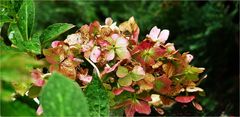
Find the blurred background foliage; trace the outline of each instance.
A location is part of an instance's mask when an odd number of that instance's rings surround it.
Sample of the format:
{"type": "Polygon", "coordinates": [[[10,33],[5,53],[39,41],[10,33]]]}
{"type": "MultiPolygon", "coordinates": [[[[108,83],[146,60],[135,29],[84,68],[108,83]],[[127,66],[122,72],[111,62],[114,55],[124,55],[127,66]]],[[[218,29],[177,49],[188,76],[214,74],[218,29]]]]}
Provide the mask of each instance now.
{"type": "MultiPolygon", "coordinates": [[[[206,96],[199,99],[204,108],[203,112],[195,111],[191,105],[183,105],[177,104],[171,109],[166,111],[166,115],[213,115],[217,116],[224,115],[239,115],[239,1],[200,1],[196,2],[192,1],[118,1],[111,0],[97,1],[67,0],[48,0],[46,1],[36,0],[36,17],[35,30],[42,30],[52,24],[61,22],[74,24],[79,28],[84,24],[88,24],[98,19],[103,25],[105,18],[110,17],[119,24],[120,23],[127,20],[133,15],[140,28],[140,40],[143,40],[153,26],[157,26],[161,29],[170,29],[170,36],[168,42],[174,43],[176,48],[182,52],[189,51],[194,57],[192,64],[198,67],[205,67],[208,78],[203,81],[200,87],[204,88],[206,92],[206,96]]],[[[65,39],[64,34],[60,39],[65,39]]],[[[153,111],[152,115],[158,115],[153,111]]],[[[71,31],[75,32],[77,29],[71,31]]]]}

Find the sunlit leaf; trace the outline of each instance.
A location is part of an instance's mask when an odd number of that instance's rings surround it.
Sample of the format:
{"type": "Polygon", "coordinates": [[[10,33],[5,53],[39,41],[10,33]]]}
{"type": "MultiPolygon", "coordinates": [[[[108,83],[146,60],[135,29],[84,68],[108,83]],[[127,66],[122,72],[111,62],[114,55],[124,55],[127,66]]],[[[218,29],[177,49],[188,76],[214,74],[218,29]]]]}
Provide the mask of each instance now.
{"type": "Polygon", "coordinates": [[[74,25],[65,23],[57,23],[53,24],[47,27],[42,33],[40,37],[40,40],[42,44],[43,49],[44,48],[48,46],[49,46],[50,43],[56,39],[56,37],[74,27],[75,27],[74,25]]]}
{"type": "Polygon", "coordinates": [[[31,36],[34,24],[35,18],[35,5],[33,1],[34,0],[23,0],[23,2],[19,11],[17,15],[18,15],[19,18],[17,20],[18,26],[24,40],[29,40],[30,35],[31,36]]]}

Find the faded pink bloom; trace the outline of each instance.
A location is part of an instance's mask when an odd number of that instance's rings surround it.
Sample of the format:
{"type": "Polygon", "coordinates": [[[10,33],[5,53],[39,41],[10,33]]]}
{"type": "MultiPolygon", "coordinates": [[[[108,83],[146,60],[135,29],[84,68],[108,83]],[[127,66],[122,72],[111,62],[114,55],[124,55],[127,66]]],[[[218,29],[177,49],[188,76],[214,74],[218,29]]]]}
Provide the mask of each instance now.
{"type": "Polygon", "coordinates": [[[165,29],[161,31],[160,30],[157,26],[154,26],[151,30],[149,34],[146,36],[152,39],[152,41],[156,42],[165,43],[168,38],[169,34],[169,30],[165,30],[165,29]]]}
{"type": "Polygon", "coordinates": [[[175,51],[176,50],[173,43],[168,43],[164,46],[166,47],[168,51],[175,51]]]}
{"type": "Polygon", "coordinates": [[[107,65],[104,67],[104,70],[101,74],[101,76],[106,75],[104,74],[109,73],[113,71],[119,66],[122,61],[121,59],[120,61],[119,61],[114,65],[111,67],[107,65]]]}
{"type": "Polygon", "coordinates": [[[81,38],[80,34],[76,33],[77,34],[72,34],[67,36],[67,39],[64,40],[64,42],[70,45],[70,46],[78,44],[80,44],[84,41],[79,38],[81,38]]]}
{"type": "Polygon", "coordinates": [[[99,55],[100,57],[101,52],[99,47],[97,46],[95,46],[92,51],[90,55],[90,59],[95,63],[97,62],[99,55]]]}
{"type": "Polygon", "coordinates": [[[82,47],[82,52],[84,52],[88,51],[94,46],[94,42],[92,40],[90,41],[86,44],[83,44],[82,47]]]}
{"type": "Polygon", "coordinates": [[[92,76],[88,75],[84,75],[80,74],[79,77],[80,80],[85,84],[87,84],[91,82],[92,80],[92,76]]]}
{"type": "Polygon", "coordinates": [[[189,64],[192,60],[193,58],[193,55],[189,54],[187,54],[186,56],[186,60],[189,64]]]}
{"type": "Polygon", "coordinates": [[[33,80],[33,84],[36,86],[42,87],[45,83],[46,82],[42,79],[41,75],[43,74],[41,72],[37,70],[33,70],[31,74],[33,80]]]}
{"type": "Polygon", "coordinates": [[[145,73],[144,69],[140,66],[135,66],[132,71],[134,73],[140,75],[145,75],[145,73]]]}
{"type": "Polygon", "coordinates": [[[114,59],[115,55],[115,54],[114,50],[109,50],[111,51],[107,52],[105,56],[106,56],[106,60],[109,61],[114,59]]]}
{"type": "Polygon", "coordinates": [[[53,41],[51,45],[53,49],[54,48],[57,47],[60,43],[60,41],[53,41]]]}
{"type": "Polygon", "coordinates": [[[38,116],[42,115],[43,111],[43,109],[41,105],[39,105],[39,107],[37,109],[36,113],[38,116]]]}
{"type": "Polygon", "coordinates": [[[113,20],[109,17],[105,19],[105,24],[109,26],[111,26],[113,22],[113,20]]]}
{"type": "Polygon", "coordinates": [[[169,36],[169,30],[162,30],[158,38],[160,42],[165,43],[169,36]]]}
{"type": "Polygon", "coordinates": [[[150,37],[155,43],[158,39],[159,33],[160,33],[160,29],[156,26],[154,26],[151,30],[148,36],[147,34],[147,37],[150,37]]]}
{"type": "Polygon", "coordinates": [[[120,95],[124,90],[127,91],[131,92],[135,92],[135,91],[132,87],[128,86],[127,87],[123,87],[119,88],[113,90],[113,93],[116,95],[120,95]]]}
{"type": "Polygon", "coordinates": [[[107,61],[113,60],[115,56],[115,52],[116,54],[121,60],[124,59],[129,59],[131,57],[130,53],[127,48],[128,44],[129,44],[127,39],[126,39],[123,37],[121,37],[117,34],[112,34],[111,36],[112,38],[108,40],[107,41],[111,44],[107,47],[108,49],[108,51],[105,56],[107,61]]]}

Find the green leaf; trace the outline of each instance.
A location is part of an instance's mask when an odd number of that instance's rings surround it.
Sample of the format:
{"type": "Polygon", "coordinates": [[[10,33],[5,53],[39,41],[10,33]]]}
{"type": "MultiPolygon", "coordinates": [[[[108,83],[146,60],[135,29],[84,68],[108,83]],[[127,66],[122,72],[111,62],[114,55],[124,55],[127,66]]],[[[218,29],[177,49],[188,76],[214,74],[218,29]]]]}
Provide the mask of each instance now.
{"type": "Polygon", "coordinates": [[[45,86],[44,86],[40,95],[40,101],[42,105],[43,109],[43,115],[48,116],[59,116],[57,117],[69,116],[88,117],[88,109],[87,100],[78,84],[72,80],[58,73],[54,72],[45,86]]]}
{"type": "Polygon", "coordinates": [[[0,79],[6,81],[6,82],[10,82],[14,81],[17,82],[28,81],[31,76],[30,77],[30,73],[33,68],[34,67],[38,67],[43,64],[42,61],[38,61],[33,58],[27,54],[23,52],[18,52],[20,51],[10,48],[8,48],[4,46],[0,46],[0,49],[4,51],[0,51],[0,70],[1,72],[0,79]]]}
{"type": "Polygon", "coordinates": [[[35,110],[24,104],[18,101],[11,102],[7,102],[1,101],[1,116],[35,116],[35,110]]]}
{"type": "Polygon", "coordinates": [[[19,10],[17,15],[18,17],[17,21],[19,29],[21,33],[24,40],[29,40],[30,35],[31,36],[34,24],[35,16],[35,5],[33,1],[34,0],[24,0],[19,10]]]}
{"type": "Polygon", "coordinates": [[[3,82],[2,80],[1,85],[1,93],[0,98],[2,101],[6,101],[7,102],[12,101],[12,99],[14,95],[15,92],[11,85],[11,83],[3,82]]]}
{"type": "Polygon", "coordinates": [[[194,73],[194,74],[189,73],[185,73],[185,76],[187,80],[198,81],[199,80],[198,76],[199,75],[194,73]]]}
{"type": "Polygon", "coordinates": [[[31,82],[32,83],[30,78],[25,78],[25,81],[13,81],[13,83],[12,83],[14,90],[15,88],[16,93],[20,94],[21,96],[25,96],[23,95],[28,91],[31,86],[31,82]]]}
{"type": "Polygon", "coordinates": [[[131,75],[128,74],[127,76],[123,78],[119,78],[118,81],[118,83],[122,86],[128,86],[132,84],[132,79],[131,75]]]}
{"type": "Polygon", "coordinates": [[[122,108],[118,109],[112,109],[110,112],[110,117],[125,117],[123,116],[124,114],[124,109],[122,108]]]}
{"type": "Polygon", "coordinates": [[[53,41],[56,37],[65,32],[74,27],[74,25],[66,23],[57,23],[49,26],[45,29],[40,37],[40,40],[42,44],[42,47],[44,47],[48,46],[49,43],[53,41]]]}
{"type": "Polygon", "coordinates": [[[13,45],[17,46],[17,48],[23,51],[30,52],[36,54],[41,54],[41,52],[40,37],[41,33],[36,33],[32,36],[30,40],[26,41],[24,39],[19,29],[15,23],[11,23],[9,27],[8,34],[9,32],[9,38],[13,45]]]}
{"type": "Polygon", "coordinates": [[[131,73],[129,74],[133,81],[138,81],[144,78],[143,75],[139,75],[134,73],[131,73]]]}
{"type": "Polygon", "coordinates": [[[32,86],[29,90],[28,95],[30,98],[34,98],[39,96],[41,89],[41,87],[36,86],[32,86]]]}
{"type": "Polygon", "coordinates": [[[108,117],[109,115],[109,98],[108,93],[103,86],[102,83],[97,75],[97,74],[94,73],[93,76],[93,80],[88,86],[86,89],[85,93],[87,97],[89,106],[90,114],[90,116],[95,117],[108,117]]]}
{"type": "Polygon", "coordinates": [[[32,34],[34,35],[30,38],[32,39],[30,40],[26,43],[25,44],[26,51],[36,54],[41,54],[41,50],[40,37],[41,33],[37,32],[39,33],[32,34]]]}
{"type": "Polygon", "coordinates": [[[125,77],[128,73],[128,69],[126,67],[120,66],[119,66],[117,71],[116,74],[117,76],[123,78],[121,77],[125,77]]]}
{"type": "Polygon", "coordinates": [[[20,50],[24,50],[25,46],[24,45],[24,39],[16,23],[11,23],[8,30],[8,38],[9,38],[13,45],[17,46],[20,50]]]}
{"type": "Polygon", "coordinates": [[[1,19],[0,22],[0,23],[4,24],[2,23],[12,22],[13,20],[9,17],[6,15],[2,15],[0,14],[1,19]]]}

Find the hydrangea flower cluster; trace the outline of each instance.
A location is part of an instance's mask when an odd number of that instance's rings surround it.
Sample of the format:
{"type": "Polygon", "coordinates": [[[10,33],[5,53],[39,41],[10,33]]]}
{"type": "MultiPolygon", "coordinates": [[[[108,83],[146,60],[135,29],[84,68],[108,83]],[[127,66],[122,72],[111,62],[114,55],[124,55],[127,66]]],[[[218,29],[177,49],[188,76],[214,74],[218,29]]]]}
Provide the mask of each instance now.
{"type": "MultiPolygon", "coordinates": [[[[102,82],[104,87],[108,90],[111,98],[111,109],[115,109],[124,108],[126,116],[134,116],[135,112],[146,114],[150,114],[152,106],[159,114],[163,114],[163,108],[168,107],[176,103],[192,103],[198,110],[202,110],[202,107],[197,102],[195,98],[204,93],[203,89],[197,87],[201,80],[198,75],[203,72],[205,68],[199,68],[189,65],[189,64],[193,58],[193,56],[187,52],[182,54],[177,50],[175,48],[173,43],[166,43],[169,35],[169,30],[161,30],[156,26],[152,28],[143,41],[139,42],[139,34],[140,30],[133,17],[122,23],[118,27],[116,24],[110,17],[105,20],[105,25],[101,25],[97,20],[88,25],[84,25],[75,33],[67,36],[67,38],[63,41],[56,41],[52,42],[51,48],[43,50],[46,60],[50,63],[49,72],[57,71],[74,80],[79,83],[82,88],[86,87],[91,82],[93,69],[93,67],[102,82]]],[[[45,84],[41,79],[36,79],[37,86],[45,84]]]]}

